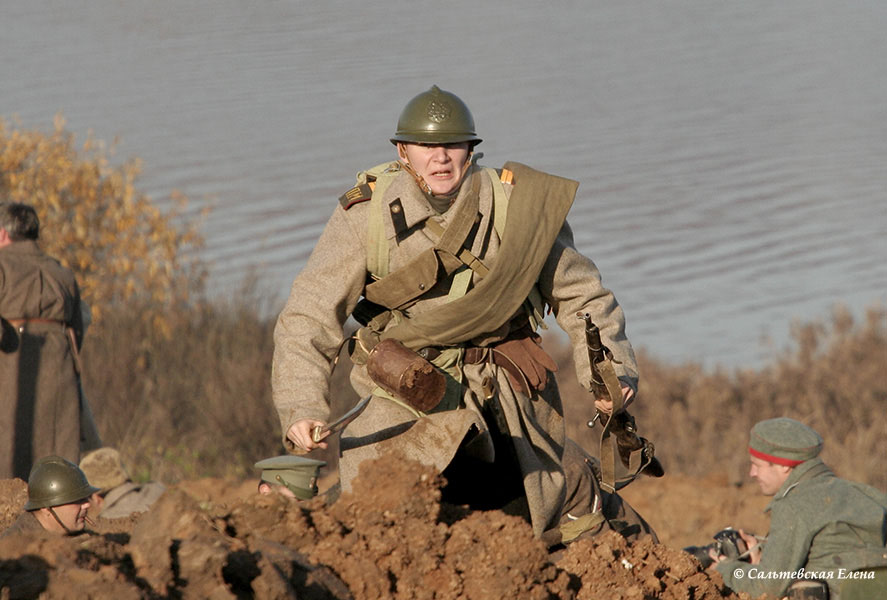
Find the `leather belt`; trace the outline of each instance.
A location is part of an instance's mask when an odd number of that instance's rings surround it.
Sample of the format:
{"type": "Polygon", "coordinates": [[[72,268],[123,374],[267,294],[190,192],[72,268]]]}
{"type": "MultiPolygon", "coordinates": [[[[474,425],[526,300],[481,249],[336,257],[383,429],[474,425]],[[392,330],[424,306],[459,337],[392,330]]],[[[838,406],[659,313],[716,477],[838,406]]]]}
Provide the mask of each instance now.
{"type": "MultiPolygon", "coordinates": [[[[504,369],[512,376],[514,381],[521,382],[525,381],[525,378],[518,367],[513,362],[491,347],[479,347],[474,346],[465,348],[463,355],[463,364],[480,364],[486,362],[490,362],[504,369]]],[[[431,362],[441,354],[440,348],[429,346],[420,349],[416,353],[431,362]]],[[[521,385],[521,386],[527,394],[526,385],[521,385]]]]}
{"type": "Polygon", "coordinates": [[[75,331],[65,322],[60,320],[37,318],[20,318],[16,319],[4,319],[9,323],[21,334],[24,330],[25,326],[29,324],[47,324],[60,326],[64,331],[69,342],[73,358],[75,371],[79,375],[82,371],[82,367],[79,350],[76,340],[75,331]]]}
{"type": "Polygon", "coordinates": [[[6,319],[14,328],[19,329],[27,324],[55,324],[65,327],[66,323],[60,320],[36,318],[21,318],[17,319],[6,319]]]}
{"type": "MultiPolygon", "coordinates": [[[[507,359],[498,355],[493,348],[472,346],[465,348],[463,355],[463,364],[478,364],[486,362],[490,362],[504,368],[520,379],[519,370],[514,363],[507,359]]],[[[432,346],[424,347],[417,351],[418,354],[430,362],[435,359],[442,353],[439,348],[432,346]]]]}
{"type": "Polygon", "coordinates": [[[480,364],[486,362],[493,363],[508,372],[513,383],[517,384],[521,391],[525,394],[530,394],[526,381],[526,377],[517,366],[515,363],[501,353],[490,347],[467,347],[463,355],[463,364],[480,364]]]}

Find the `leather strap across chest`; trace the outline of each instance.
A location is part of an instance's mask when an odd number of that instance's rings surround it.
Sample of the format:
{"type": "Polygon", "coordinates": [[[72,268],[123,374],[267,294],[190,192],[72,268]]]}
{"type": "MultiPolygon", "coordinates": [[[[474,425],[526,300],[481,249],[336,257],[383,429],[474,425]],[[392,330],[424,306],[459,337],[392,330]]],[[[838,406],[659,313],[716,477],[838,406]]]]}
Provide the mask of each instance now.
{"type": "Polygon", "coordinates": [[[405,265],[392,273],[368,285],[365,290],[365,298],[390,309],[401,308],[427,292],[441,280],[448,277],[463,265],[467,265],[484,276],[489,271],[465,246],[471,246],[479,219],[479,195],[482,173],[476,170],[471,176],[471,188],[469,193],[455,209],[446,228],[429,218],[423,227],[439,239],[435,245],[422,252],[405,265]]]}
{"type": "Polygon", "coordinates": [[[428,346],[451,346],[471,340],[480,335],[497,329],[510,319],[525,302],[533,289],[575,197],[577,182],[540,172],[519,163],[509,162],[503,167],[514,174],[515,186],[508,204],[508,219],[502,236],[498,254],[509,259],[494,262],[489,274],[463,296],[411,317],[385,329],[382,338],[397,339],[412,350],[428,346]]]}

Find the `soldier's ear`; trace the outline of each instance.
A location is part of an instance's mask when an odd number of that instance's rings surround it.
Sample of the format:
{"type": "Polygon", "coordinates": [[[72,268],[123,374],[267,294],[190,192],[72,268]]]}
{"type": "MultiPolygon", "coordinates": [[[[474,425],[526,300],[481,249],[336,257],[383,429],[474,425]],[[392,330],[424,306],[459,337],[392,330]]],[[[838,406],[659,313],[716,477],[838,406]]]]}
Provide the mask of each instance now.
{"type": "Polygon", "coordinates": [[[396,146],[397,148],[398,157],[407,164],[409,164],[409,160],[407,156],[404,144],[399,141],[396,146]]]}

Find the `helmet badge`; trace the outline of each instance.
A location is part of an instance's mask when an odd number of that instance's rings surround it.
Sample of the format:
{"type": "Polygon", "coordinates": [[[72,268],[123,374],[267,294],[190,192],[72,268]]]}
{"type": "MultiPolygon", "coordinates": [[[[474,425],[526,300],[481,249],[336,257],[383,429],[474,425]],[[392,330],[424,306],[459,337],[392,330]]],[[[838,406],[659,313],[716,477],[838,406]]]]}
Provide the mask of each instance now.
{"type": "Polygon", "coordinates": [[[447,120],[450,116],[452,112],[452,107],[448,102],[438,99],[433,99],[428,103],[427,115],[428,119],[438,124],[447,120]]]}

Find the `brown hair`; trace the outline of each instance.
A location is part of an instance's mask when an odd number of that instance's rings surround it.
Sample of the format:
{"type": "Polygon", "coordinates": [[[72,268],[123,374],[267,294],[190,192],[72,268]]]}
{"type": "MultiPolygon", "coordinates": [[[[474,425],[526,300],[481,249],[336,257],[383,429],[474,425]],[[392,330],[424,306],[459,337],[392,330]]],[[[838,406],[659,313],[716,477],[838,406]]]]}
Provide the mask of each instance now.
{"type": "Polygon", "coordinates": [[[35,210],[32,206],[26,204],[9,202],[0,202],[0,228],[5,229],[12,241],[20,241],[28,239],[36,240],[39,236],[39,219],[35,210]]]}

